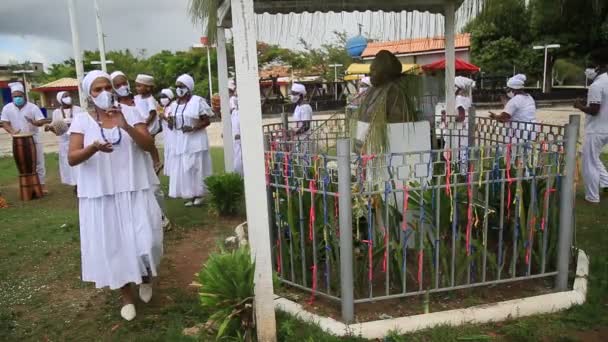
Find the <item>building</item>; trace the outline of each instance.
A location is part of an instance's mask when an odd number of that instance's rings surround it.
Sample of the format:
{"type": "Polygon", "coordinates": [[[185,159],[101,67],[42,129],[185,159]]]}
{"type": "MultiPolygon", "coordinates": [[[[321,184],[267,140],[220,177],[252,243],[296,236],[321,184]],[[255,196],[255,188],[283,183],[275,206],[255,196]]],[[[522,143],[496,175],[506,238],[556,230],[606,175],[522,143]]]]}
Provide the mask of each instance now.
{"type": "Polygon", "coordinates": [[[0,64],[0,105],[3,105],[12,101],[8,84],[12,82],[19,81],[25,84],[26,88],[28,91],[32,88],[32,84],[30,83],[29,76],[37,76],[44,73],[44,68],[43,63],[35,62],[20,64],[0,64]],[[15,73],[16,70],[31,70],[32,73],[23,74],[15,73]]]}
{"type": "Polygon", "coordinates": [[[57,93],[61,91],[68,91],[71,95],[75,105],[79,105],[78,84],[78,80],[73,78],[62,78],[46,84],[39,87],[33,88],[32,91],[37,92],[41,94],[41,99],[40,106],[46,108],[52,109],[53,108],[57,108],[59,105],[56,99],[57,93]]]}
{"type": "MultiPolygon", "coordinates": [[[[361,57],[367,63],[371,63],[377,53],[382,50],[387,50],[395,54],[402,64],[411,64],[424,65],[436,62],[445,58],[445,38],[441,35],[440,37],[408,39],[396,41],[376,42],[369,43],[361,57]]],[[[455,40],[455,44],[456,58],[469,63],[470,57],[470,33],[456,35],[455,40]]]]}

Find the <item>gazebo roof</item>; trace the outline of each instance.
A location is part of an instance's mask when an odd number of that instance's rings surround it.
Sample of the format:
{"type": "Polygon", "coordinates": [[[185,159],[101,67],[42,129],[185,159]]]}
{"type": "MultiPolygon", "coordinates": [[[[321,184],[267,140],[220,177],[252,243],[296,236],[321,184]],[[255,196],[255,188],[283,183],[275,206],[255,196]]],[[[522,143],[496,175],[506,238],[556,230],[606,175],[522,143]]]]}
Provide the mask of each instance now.
{"type": "Polygon", "coordinates": [[[32,91],[39,92],[62,91],[74,91],[78,90],[78,80],[73,78],[62,78],[57,80],[56,80],[36,88],[32,89],[32,91]]]}
{"type": "MultiPolygon", "coordinates": [[[[382,11],[386,12],[419,11],[427,11],[433,13],[443,13],[445,4],[450,0],[254,0],[254,11],[258,14],[266,13],[273,14],[282,14],[307,12],[311,13],[318,12],[349,12],[382,11]]],[[[464,0],[454,0],[457,9],[462,4],[464,0]]]]}

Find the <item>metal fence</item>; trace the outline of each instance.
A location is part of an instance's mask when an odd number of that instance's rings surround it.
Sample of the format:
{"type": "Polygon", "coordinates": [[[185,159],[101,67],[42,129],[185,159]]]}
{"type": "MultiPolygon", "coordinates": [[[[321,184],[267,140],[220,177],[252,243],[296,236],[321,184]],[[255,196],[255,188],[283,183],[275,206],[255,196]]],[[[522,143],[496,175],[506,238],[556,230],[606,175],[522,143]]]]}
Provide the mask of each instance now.
{"type": "Polygon", "coordinates": [[[284,124],[265,126],[266,148],[266,176],[272,235],[275,246],[273,253],[275,270],[284,284],[309,292],[311,301],[320,296],[341,303],[343,320],[350,322],[354,317],[354,304],[544,277],[556,276],[556,288],[566,290],[572,237],[573,179],[578,116],[572,116],[569,124],[564,127],[536,123],[522,126],[517,123],[501,124],[471,115],[467,123],[459,123],[453,118],[439,118],[433,132],[444,145],[442,149],[394,154],[371,155],[353,154],[344,119],[333,119],[328,122],[314,122],[306,140],[287,134],[284,124]]]}

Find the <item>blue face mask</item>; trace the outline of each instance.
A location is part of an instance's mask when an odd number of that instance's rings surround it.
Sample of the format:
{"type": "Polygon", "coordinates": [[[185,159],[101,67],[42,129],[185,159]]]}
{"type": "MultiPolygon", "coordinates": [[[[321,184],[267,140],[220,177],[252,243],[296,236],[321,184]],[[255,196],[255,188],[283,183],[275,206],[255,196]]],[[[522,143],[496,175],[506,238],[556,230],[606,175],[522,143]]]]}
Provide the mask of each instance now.
{"type": "Polygon", "coordinates": [[[20,107],[24,105],[25,104],[25,100],[23,96],[16,96],[18,97],[13,97],[13,101],[16,106],[20,107]]]}

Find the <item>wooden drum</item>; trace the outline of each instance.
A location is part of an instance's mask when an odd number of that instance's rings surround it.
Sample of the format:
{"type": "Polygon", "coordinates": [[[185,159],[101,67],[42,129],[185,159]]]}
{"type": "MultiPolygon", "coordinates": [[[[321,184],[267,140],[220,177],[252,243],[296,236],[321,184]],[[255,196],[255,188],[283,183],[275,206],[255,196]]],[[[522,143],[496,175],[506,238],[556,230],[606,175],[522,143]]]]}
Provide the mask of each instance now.
{"type": "Polygon", "coordinates": [[[221,100],[219,94],[216,94],[211,97],[211,105],[213,112],[219,115],[221,107],[221,100]]]}
{"type": "Polygon", "coordinates": [[[13,136],[13,154],[19,173],[20,196],[22,201],[28,201],[34,198],[39,198],[43,196],[43,192],[36,169],[37,160],[36,147],[32,134],[17,134],[13,136]]]}

